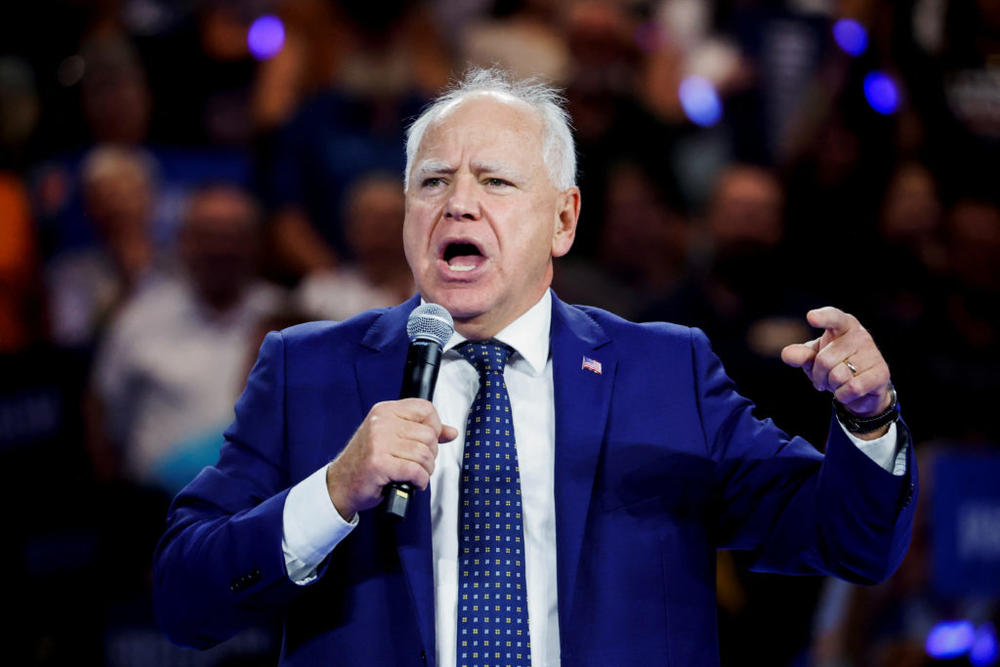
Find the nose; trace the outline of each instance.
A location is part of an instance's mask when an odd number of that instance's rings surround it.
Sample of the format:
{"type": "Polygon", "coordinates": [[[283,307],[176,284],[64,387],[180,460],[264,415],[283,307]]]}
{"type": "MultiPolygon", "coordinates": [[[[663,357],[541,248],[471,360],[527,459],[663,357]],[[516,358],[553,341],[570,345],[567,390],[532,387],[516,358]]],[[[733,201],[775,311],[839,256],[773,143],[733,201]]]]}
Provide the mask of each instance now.
{"type": "Polygon", "coordinates": [[[455,179],[453,188],[447,200],[444,213],[445,217],[457,220],[479,220],[481,212],[475,178],[468,175],[461,175],[455,179]]]}

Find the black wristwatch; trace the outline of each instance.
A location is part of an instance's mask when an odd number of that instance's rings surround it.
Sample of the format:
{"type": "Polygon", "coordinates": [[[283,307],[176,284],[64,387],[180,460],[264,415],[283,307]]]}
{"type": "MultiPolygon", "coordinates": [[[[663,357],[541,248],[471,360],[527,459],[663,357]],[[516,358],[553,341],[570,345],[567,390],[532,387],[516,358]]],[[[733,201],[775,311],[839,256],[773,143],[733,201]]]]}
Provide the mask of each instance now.
{"type": "Polygon", "coordinates": [[[890,404],[885,411],[873,416],[863,417],[854,414],[838,401],[834,400],[834,406],[838,419],[851,434],[864,434],[872,432],[895,422],[899,416],[899,407],[895,387],[890,384],[889,388],[890,404]]]}

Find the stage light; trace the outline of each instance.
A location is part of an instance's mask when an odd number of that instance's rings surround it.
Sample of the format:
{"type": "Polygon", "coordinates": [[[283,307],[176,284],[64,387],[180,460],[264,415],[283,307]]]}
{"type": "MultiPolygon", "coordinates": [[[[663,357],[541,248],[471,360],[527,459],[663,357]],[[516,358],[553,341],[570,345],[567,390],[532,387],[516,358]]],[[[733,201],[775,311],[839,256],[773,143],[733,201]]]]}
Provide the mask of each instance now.
{"type": "Polygon", "coordinates": [[[855,57],[861,55],[867,49],[868,38],[866,29],[858,21],[847,18],[837,20],[833,26],[833,33],[835,41],[841,49],[850,55],[855,57]]]}
{"type": "Polygon", "coordinates": [[[977,667],[985,667],[991,665],[995,665],[998,657],[998,645],[995,628],[992,623],[985,623],[977,628],[973,642],[969,652],[970,662],[977,667]]]}
{"type": "Polygon", "coordinates": [[[248,47],[253,56],[259,60],[265,60],[273,57],[281,51],[285,40],[285,30],[282,22],[278,17],[271,15],[262,15],[253,22],[248,30],[247,39],[248,47]]]}
{"type": "Polygon", "coordinates": [[[928,656],[938,659],[948,659],[960,656],[968,652],[973,645],[975,637],[975,629],[972,623],[966,619],[958,621],[943,621],[936,624],[928,633],[925,644],[925,649],[928,656]]]}
{"type": "Polygon", "coordinates": [[[866,75],[863,84],[865,97],[872,109],[881,114],[888,115],[896,112],[900,104],[900,95],[898,87],[895,81],[882,71],[873,71],[866,75]]]}
{"type": "Polygon", "coordinates": [[[720,120],[722,113],[722,107],[720,99],[713,85],[705,78],[698,76],[687,76],[679,85],[679,96],[682,107],[689,119],[696,124],[703,127],[708,127],[714,125],[720,120]]]}

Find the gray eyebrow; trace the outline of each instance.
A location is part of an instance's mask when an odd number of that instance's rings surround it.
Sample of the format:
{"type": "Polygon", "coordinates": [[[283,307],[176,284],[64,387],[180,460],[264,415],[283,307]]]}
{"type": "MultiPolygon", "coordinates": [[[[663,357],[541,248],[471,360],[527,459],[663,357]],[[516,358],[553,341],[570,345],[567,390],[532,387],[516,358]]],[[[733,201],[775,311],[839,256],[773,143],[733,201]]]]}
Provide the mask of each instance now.
{"type": "Polygon", "coordinates": [[[413,175],[418,178],[426,174],[437,173],[444,173],[448,174],[453,173],[457,170],[445,161],[431,158],[423,161],[416,166],[413,171],[413,175]]]}
{"type": "MultiPolygon", "coordinates": [[[[499,162],[474,162],[471,166],[473,172],[477,174],[486,173],[517,183],[523,182],[525,180],[521,173],[513,167],[499,162]]],[[[414,167],[413,180],[418,181],[426,176],[434,174],[454,174],[458,169],[444,160],[429,158],[419,163],[414,167]]]]}
{"type": "Polygon", "coordinates": [[[477,162],[472,164],[472,168],[475,173],[480,173],[484,172],[501,177],[514,182],[520,182],[525,179],[518,170],[506,164],[495,162],[477,162]]]}

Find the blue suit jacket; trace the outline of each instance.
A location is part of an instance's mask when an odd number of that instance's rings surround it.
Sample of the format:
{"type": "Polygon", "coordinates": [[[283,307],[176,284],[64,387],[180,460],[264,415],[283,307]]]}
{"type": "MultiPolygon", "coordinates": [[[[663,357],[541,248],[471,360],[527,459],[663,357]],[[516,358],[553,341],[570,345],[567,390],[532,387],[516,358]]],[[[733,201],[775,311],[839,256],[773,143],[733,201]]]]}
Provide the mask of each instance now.
{"type": "MultiPolygon", "coordinates": [[[[802,439],[788,437],[768,421],[756,420],[699,331],[669,324],[633,324],[598,309],[571,307],[553,298],[551,342],[555,391],[555,478],[557,577],[562,660],[564,665],[716,665],[715,549],[732,548],[752,551],[757,569],[789,573],[830,573],[861,583],[884,579],[896,568],[905,551],[911,528],[917,470],[911,454],[906,476],[893,478],[852,445],[837,426],[831,429],[825,457],[802,439]],[[580,368],[585,355],[601,362],[601,374],[580,368]]],[[[301,588],[288,580],[281,548],[283,503],[289,488],[334,458],[375,402],[397,398],[408,343],[404,326],[416,298],[396,308],[368,312],[341,324],[311,323],[267,336],[241,399],[217,466],[205,469],[175,500],[155,561],[155,603],[162,627],[176,643],[206,647],[276,613],[284,617],[283,665],[436,665],[429,493],[417,493],[406,521],[397,525],[375,510],[361,513],[359,525],[324,562],[316,582],[301,588]]]]}

